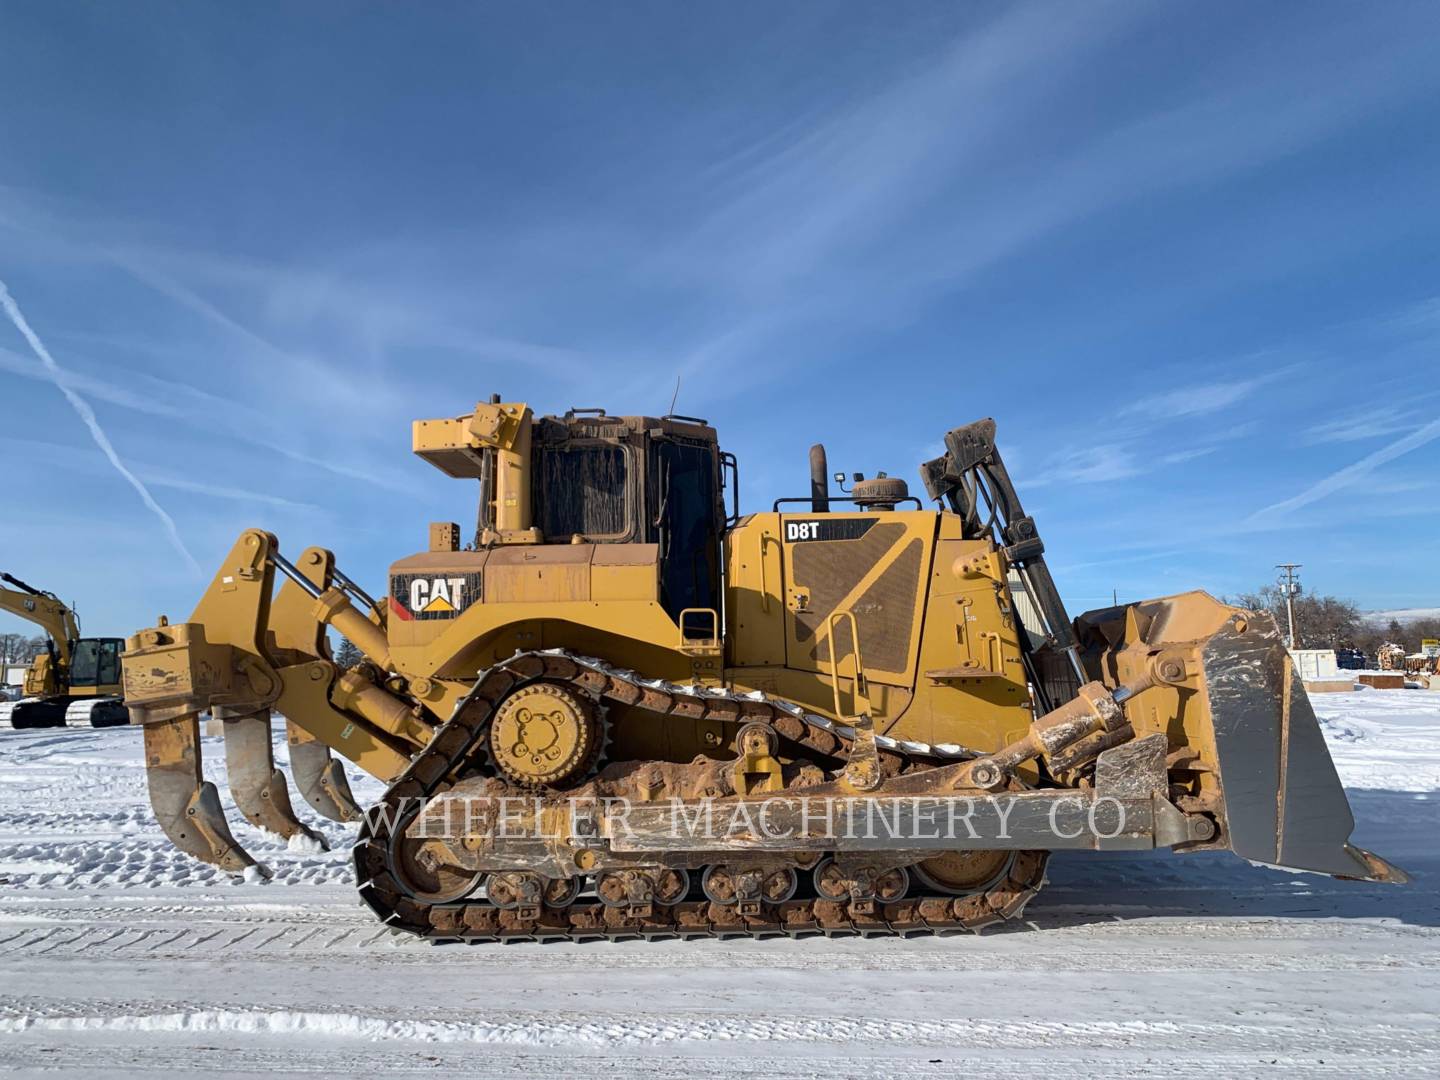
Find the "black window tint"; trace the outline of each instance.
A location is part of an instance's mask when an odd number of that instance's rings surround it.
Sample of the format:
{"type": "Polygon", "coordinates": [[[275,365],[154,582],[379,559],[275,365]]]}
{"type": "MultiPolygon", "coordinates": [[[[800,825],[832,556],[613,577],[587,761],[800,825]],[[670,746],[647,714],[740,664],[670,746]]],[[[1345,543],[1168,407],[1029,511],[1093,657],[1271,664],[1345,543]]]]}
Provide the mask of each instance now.
{"type": "Polygon", "coordinates": [[[120,660],[119,656],[122,643],[119,639],[104,639],[99,650],[98,677],[98,684],[107,685],[119,683],[120,679],[120,660]]]}
{"type": "Polygon", "coordinates": [[[600,445],[546,449],[542,452],[535,494],[539,510],[540,526],[547,539],[561,540],[577,533],[594,538],[619,536],[627,532],[626,497],[626,456],[623,447],[600,445]]]}
{"type": "Polygon", "coordinates": [[[72,655],[70,674],[71,685],[82,686],[96,686],[100,663],[100,642],[94,639],[85,639],[77,642],[72,655]]]}
{"type": "Polygon", "coordinates": [[[660,441],[655,447],[654,482],[657,488],[659,539],[661,545],[663,605],[674,619],[685,608],[717,608],[719,524],[716,519],[715,456],[709,448],[660,441]]]}

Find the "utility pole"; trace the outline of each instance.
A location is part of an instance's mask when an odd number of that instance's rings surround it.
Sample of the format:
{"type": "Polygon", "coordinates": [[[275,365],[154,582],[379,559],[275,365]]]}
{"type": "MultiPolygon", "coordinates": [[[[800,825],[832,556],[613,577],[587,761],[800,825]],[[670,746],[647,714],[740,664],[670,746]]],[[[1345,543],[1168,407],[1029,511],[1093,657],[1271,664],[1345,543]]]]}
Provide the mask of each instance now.
{"type": "Polygon", "coordinates": [[[1301,586],[1295,571],[1303,564],[1277,564],[1276,569],[1282,572],[1277,582],[1280,591],[1285,598],[1289,629],[1286,647],[1293,649],[1300,646],[1296,636],[1293,599],[1300,592],[1301,586]]]}

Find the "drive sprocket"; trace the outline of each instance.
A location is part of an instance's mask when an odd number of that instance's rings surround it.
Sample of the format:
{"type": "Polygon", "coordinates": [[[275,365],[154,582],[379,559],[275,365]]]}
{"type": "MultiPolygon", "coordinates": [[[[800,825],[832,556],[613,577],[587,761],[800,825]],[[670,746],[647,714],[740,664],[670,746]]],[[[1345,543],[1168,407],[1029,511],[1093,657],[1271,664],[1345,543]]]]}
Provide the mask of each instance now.
{"type": "Polygon", "coordinates": [[[542,680],[517,688],[500,705],[487,733],[487,749],[496,768],[505,778],[528,787],[560,787],[587,774],[604,746],[604,717],[599,706],[586,695],[551,681],[542,680]]]}

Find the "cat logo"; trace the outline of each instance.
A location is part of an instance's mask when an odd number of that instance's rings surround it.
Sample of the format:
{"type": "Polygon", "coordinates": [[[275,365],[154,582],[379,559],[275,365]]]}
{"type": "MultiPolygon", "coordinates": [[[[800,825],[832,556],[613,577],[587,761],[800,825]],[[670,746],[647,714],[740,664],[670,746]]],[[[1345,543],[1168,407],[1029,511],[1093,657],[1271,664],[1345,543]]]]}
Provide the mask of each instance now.
{"type": "Polygon", "coordinates": [[[411,612],[436,615],[456,613],[464,608],[465,600],[465,577],[431,578],[417,577],[411,581],[409,589],[409,608],[411,612]]]}

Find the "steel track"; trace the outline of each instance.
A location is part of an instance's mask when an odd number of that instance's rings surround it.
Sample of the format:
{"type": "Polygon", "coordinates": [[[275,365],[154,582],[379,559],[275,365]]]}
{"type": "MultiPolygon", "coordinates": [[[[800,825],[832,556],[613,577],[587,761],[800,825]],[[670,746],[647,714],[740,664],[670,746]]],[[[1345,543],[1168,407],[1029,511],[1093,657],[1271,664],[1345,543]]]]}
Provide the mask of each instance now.
{"type": "MultiPolygon", "coordinates": [[[[527,917],[479,899],[437,905],[415,895],[400,882],[391,867],[392,824],[405,820],[400,812],[412,799],[434,797],[485,761],[484,738],[497,707],[514,688],[537,679],[560,682],[602,700],[666,716],[734,724],[763,720],[785,739],[823,756],[843,755],[854,729],[759,693],[740,694],[722,688],[678,685],[651,679],[561,650],[518,654],[483,673],[470,693],[365,818],[353,855],[362,902],[389,928],[439,942],[483,942],[839,935],[890,936],[977,930],[1019,915],[1044,882],[1047,851],[1018,852],[1005,879],[982,892],[960,897],[932,892],[866,908],[846,901],[799,899],[762,907],[759,916],[741,916],[735,907],[701,900],[651,908],[652,914],[636,916],[621,908],[581,900],[565,908],[541,908],[538,917],[527,917]]],[[[954,745],[937,746],[876,736],[875,741],[894,769],[923,758],[956,760],[975,753],[954,745]]]]}

